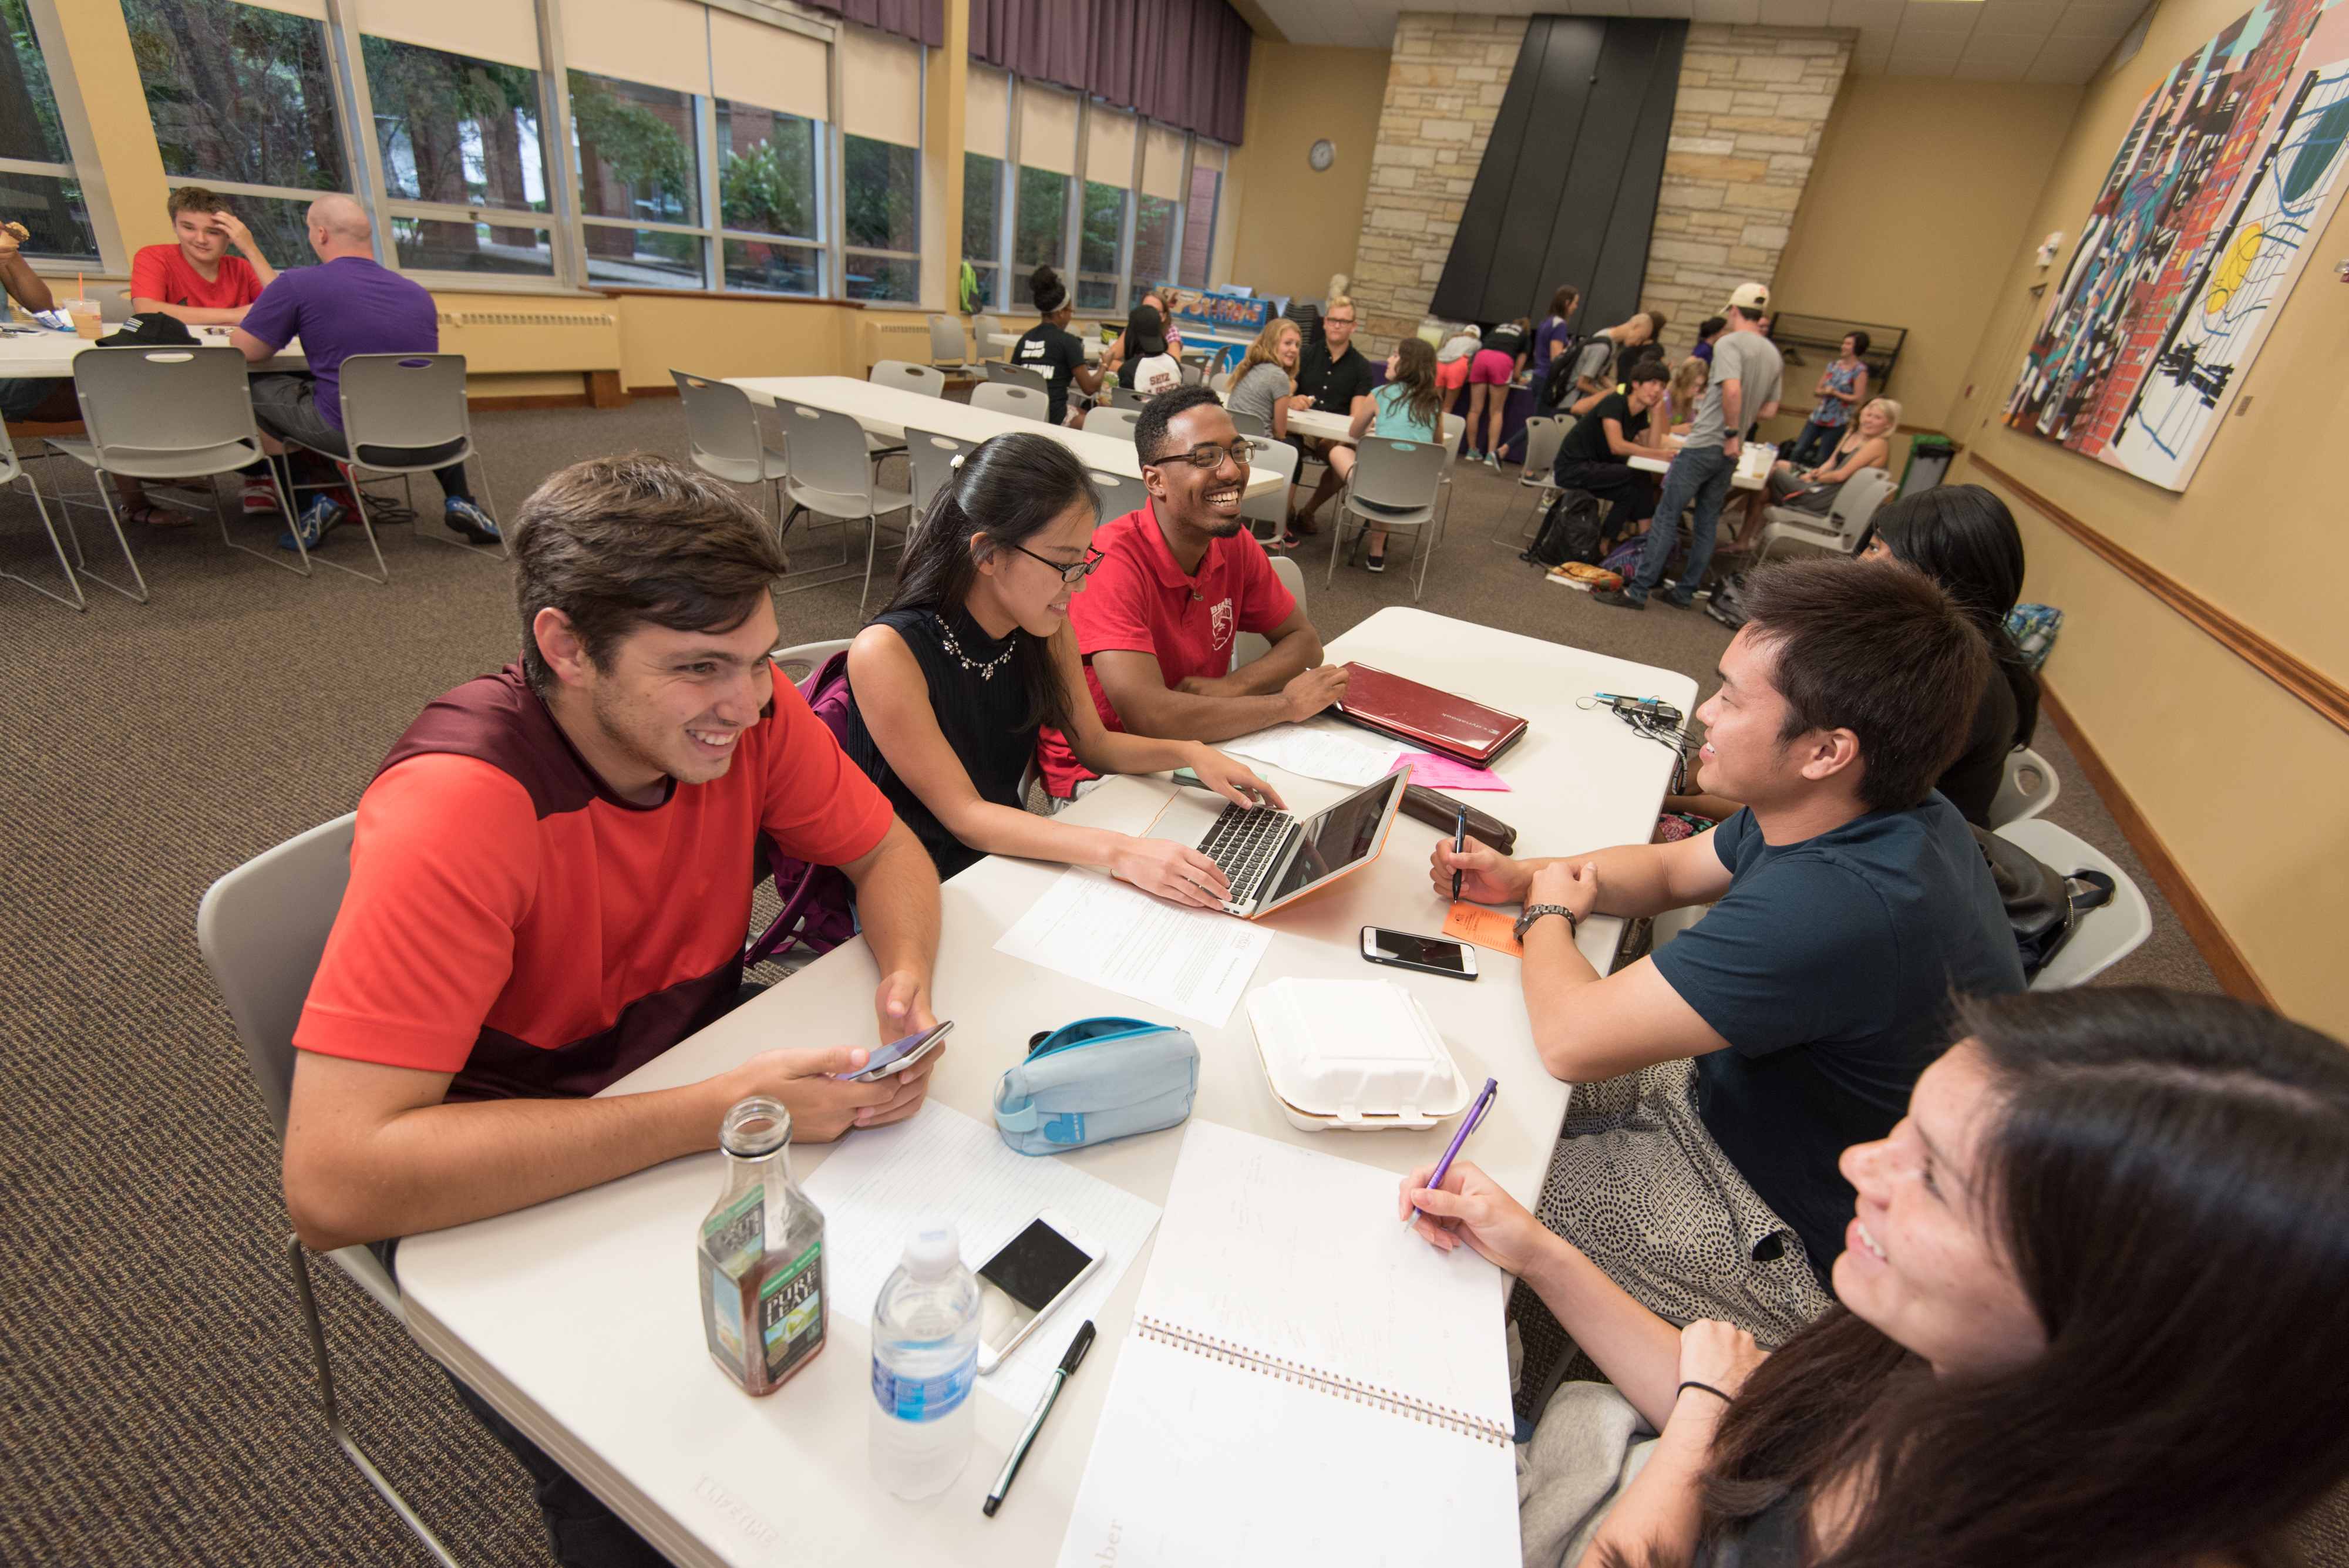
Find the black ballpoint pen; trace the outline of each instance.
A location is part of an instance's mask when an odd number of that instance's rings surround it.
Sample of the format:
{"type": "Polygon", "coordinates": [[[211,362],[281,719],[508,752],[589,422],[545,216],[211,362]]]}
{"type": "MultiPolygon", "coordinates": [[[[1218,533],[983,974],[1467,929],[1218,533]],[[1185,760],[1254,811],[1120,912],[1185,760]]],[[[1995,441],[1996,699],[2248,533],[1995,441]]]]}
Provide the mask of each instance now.
{"type": "Polygon", "coordinates": [[[1042,1399],[1009,1454],[982,1508],[985,1516],[993,1517],[1009,1490],[1038,1433],[1054,1406],[1059,1394],[1086,1355],[1096,1335],[1095,1324],[1090,1319],[1081,1325],[1054,1373],[1042,1399]]]}
{"type": "MultiPolygon", "coordinates": [[[[1454,848],[1455,856],[1464,853],[1466,832],[1465,809],[1464,805],[1458,811],[1454,848]]],[[[1455,867],[1452,882],[1452,898],[1455,903],[1459,900],[1463,879],[1462,872],[1455,867]]]]}

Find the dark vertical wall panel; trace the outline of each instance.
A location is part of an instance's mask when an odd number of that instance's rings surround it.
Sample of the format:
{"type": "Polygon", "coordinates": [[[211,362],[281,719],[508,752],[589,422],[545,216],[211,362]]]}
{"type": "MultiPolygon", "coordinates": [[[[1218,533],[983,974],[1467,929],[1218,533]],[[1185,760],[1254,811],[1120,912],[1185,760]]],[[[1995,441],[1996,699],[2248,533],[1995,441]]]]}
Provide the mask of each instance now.
{"type": "Polygon", "coordinates": [[[1652,19],[1537,16],[1531,20],[1433,303],[1433,314],[1454,320],[1493,321],[1541,314],[1558,284],[1575,284],[1585,298],[1578,327],[1609,325],[1637,309],[1672,114],[1687,23],[1652,19]]]}

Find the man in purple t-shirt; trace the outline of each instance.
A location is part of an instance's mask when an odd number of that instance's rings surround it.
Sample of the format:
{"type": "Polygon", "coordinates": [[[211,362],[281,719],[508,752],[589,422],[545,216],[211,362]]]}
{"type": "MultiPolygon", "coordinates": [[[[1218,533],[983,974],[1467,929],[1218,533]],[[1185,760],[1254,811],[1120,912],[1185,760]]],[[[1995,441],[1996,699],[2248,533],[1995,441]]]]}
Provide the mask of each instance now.
{"type": "MultiPolygon", "coordinates": [[[[231,343],[257,364],[298,336],[310,368],[309,375],[265,375],[252,379],[251,393],[256,421],[274,452],[286,441],[340,459],[350,455],[341,423],[338,370],[344,358],[354,354],[436,352],[438,345],[436,306],[425,288],[379,265],[373,258],[371,224],[358,204],[347,195],[328,195],[312,202],[307,214],[309,242],[323,265],[280,272],[231,333],[231,343]]],[[[461,462],[435,470],[445,493],[444,518],[450,527],[477,545],[498,542],[497,526],[470,496],[461,462]]],[[[313,547],[349,514],[331,493],[319,493],[295,522],[305,546],[313,547]]],[[[437,451],[419,450],[414,461],[431,462],[437,451]]],[[[278,541],[284,549],[296,548],[291,532],[278,541]]]]}

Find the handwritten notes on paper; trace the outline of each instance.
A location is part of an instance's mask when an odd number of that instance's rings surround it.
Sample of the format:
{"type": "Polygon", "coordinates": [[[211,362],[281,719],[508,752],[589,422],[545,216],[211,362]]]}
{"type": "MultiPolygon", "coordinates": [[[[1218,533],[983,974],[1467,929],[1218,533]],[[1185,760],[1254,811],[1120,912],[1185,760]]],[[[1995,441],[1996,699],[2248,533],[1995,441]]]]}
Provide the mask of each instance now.
{"type": "Polygon", "coordinates": [[[1071,867],[995,944],[996,950],[1212,1025],[1223,1026],[1271,941],[1272,932],[1223,913],[1177,906],[1093,871],[1071,867]]]}
{"type": "Polygon", "coordinates": [[[1390,773],[1403,748],[1389,743],[1365,743],[1349,736],[1294,724],[1280,724],[1221,742],[1217,749],[1263,762],[1300,775],[1357,787],[1371,784],[1390,773]]]}
{"type": "Polygon", "coordinates": [[[1504,912],[1463,901],[1453,902],[1443,927],[1444,935],[1510,956],[1523,958],[1522,945],[1514,935],[1514,919],[1504,912]]]}

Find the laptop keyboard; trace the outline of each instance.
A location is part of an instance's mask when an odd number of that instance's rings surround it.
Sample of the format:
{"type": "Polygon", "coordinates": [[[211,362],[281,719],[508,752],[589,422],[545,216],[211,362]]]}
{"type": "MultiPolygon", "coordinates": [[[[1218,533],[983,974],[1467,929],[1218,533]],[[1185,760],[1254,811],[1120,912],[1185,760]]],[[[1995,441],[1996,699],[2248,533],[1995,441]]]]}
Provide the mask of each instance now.
{"type": "Polygon", "coordinates": [[[1231,887],[1227,905],[1245,906],[1250,903],[1271,874],[1296,816],[1285,811],[1262,807],[1247,808],[1228,802],[1197,846],[1224,871],[1231,887]]]}

